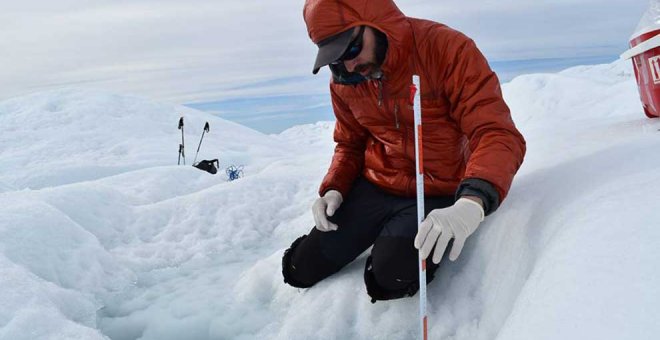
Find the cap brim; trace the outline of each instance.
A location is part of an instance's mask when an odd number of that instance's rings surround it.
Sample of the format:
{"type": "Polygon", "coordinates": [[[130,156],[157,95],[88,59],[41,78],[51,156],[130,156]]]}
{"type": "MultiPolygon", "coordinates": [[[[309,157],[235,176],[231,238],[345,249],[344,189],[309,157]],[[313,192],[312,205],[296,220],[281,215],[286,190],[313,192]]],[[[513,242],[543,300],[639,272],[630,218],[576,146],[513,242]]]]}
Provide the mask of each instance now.
{"type": "Polygon", "coordinates": [[[349,29],[345,31],[325,39],[318,43],[319,48],[313,70],[313,74],[317,74],[320,68],[329,64],[340,58],[352,40],[353,29],[349,29]]]}

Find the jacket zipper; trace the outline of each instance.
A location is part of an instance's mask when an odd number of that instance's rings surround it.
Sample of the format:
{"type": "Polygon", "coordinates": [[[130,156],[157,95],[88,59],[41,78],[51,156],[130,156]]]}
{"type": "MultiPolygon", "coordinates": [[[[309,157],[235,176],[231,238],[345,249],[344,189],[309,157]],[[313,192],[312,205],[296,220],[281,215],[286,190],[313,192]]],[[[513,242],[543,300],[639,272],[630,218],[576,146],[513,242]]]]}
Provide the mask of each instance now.
{"type": "Polygon", "coordinates": [[[383,103],[383,86],[382,81],[380,78],[377,80],[378,88],[378,92],[379,90],[378,97],[378,106],[381,107],[383,103]]]}
{"type": "Polygon", "coordinates": [[[394,109],[394,113],[396,128],[399,129],[400,127],[400,125],[398,115],[398,104],[395,104],[394,109]]]}

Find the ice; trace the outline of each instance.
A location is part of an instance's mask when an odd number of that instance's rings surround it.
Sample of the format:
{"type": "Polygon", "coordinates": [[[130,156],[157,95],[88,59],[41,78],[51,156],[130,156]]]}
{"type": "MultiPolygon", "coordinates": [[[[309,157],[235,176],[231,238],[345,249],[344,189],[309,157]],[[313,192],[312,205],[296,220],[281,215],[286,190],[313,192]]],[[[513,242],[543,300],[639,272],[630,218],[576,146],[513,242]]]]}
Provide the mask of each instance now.
{"type": "MultiPolygon", "coordinates": [[[[282,283],[280,263],[284,249],[313,226],[310,209],[333,152],[332,121],[294,127],[277,135],[266,135],[202,112],[133,96],[69,87],[0,102],[0,278],[0,339],[319,339],[408,339],[417,337],[418,297],[371,304],[362,281],[365,255],[311,289],[296,289],[282,283]],[[220,158],[220,172],[214,176],[190,166],[204,125],[208,121],[212,130],[205,135],[198,159],[220,158]],[[176,166],[181,133],[176,125],[184,115],[187,166],[176,166]],[[229,182],[223,170],[230,165],[244,165],[244,178],[229,182]]],[[[643,114],[629,62],[574,67],[558,73],[521,75],[502,87],[516,123],[528,142],[528,154],[506,201],[471,237],[457,262],[444,261],[428,291],[431,339],[655,339],[660,332],[660,276],[655,268],[660,261],[657,197],[660,192],[660,121],[647,119],[643,114]]]]}

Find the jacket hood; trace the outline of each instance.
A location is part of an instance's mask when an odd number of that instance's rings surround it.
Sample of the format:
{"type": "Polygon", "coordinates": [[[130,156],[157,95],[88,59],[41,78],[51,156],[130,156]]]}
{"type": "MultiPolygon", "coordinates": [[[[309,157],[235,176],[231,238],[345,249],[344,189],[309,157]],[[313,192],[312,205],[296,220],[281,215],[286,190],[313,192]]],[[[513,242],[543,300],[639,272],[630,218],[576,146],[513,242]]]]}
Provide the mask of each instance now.
{"type": "Polygon", "coordinates": [[[393,66],[403,62],[407,63],[407,54],[412,45],[412,30],[406,17],[392,0],[306,0],[303,10],[303,14],[309,36],[315,44],[327,38],[356,26],[365,25],[378,29],[386,35],[388,40],[388,50],[382,68],[386,74],[393,70],[393,66]]]}

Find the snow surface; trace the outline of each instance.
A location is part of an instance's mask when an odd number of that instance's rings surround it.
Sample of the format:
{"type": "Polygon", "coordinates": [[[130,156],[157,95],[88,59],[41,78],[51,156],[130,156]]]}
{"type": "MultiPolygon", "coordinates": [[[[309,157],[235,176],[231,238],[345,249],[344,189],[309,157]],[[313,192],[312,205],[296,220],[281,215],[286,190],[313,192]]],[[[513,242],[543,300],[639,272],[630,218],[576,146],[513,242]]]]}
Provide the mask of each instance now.
{"type": "MultiPolygon", "coordinates": [[[[362,282],[364,255],[337,274],[306,291],[282,284],[280,256],[292,241],[313,226],[310,208],[333,152],[332,121],[294,127],[278,135],[266,135],[198,111],[133,97],[78,89],[63,89],[0,102],[0,339],[409,339],[417,337],[418,297],[371,304],[362,282]],[[229,183],[222,170],[214,176],[189,166],[176,166],[180,130],[175,127],[181,114],[185,117],[187,163],[191,163],[205,121],[211,123],[198,159],[220,158],[222,169],[230,165],[244,165],[245,177],[229,183]]],[[[631,67],[626,61],[573,68],[558,73],[519,76],[502,87],[516,122],[528,142],[528,154],[507,199],[496,213],[486,219],[456,262],[445,261],[429,288],[430,339],[656,339],[660,333],[660,247],[660,210],[660,120],[646,119],[640,106],[631,67]]]]}

